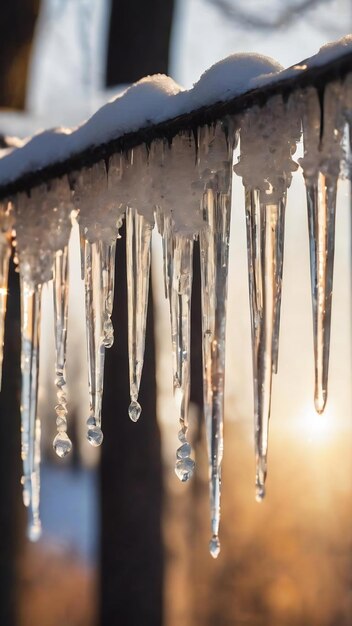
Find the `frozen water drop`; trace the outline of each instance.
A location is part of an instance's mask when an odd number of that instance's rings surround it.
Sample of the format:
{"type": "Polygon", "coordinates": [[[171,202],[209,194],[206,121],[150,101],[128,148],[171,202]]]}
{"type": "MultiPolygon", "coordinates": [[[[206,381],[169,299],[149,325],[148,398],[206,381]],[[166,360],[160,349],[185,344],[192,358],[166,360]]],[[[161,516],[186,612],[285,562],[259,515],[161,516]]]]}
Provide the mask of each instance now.
{"type": "Polygon", "coordinates": [[[185,443],[187,442],[186,437],[184,430],[180,429],[178,433],[178,438],[181,443],[185,443]]]}
{"type": "Polygon", "coordinates": [[[97,426],[91,428],[89,428],[87,432],[87,438],[89,442],[93,447],[97,447],[101,445],[103,441],[103,433],[101,429],[97,426]]]}
{"type": "MultiPolygon", "coordinates": [[[[57,415],[59,419],[63,419],[67,415],[67,411],[66,407],[62,404],[59,404],[55,406],[55,410],[57,415]]],[[[58,425],[58,421],[57,419],[57,423],[58,425]]]]}
{"type": "Polygon", "coordinates": [[[40,538],[42,533],[42,529],[40,521],[36,521],[36,522],[31,523],[28,528],[27,533],[28,539],[32,542],[37,542],[40,538]]]}
{"type": "Polygon", "coordinates": [[[193,475],[195,466],[195,463],[190,457],[179,459],[176,463],[175,468],[175,472],[177,476],[181,482],[185,482],[189,480],[193,475]]]}
{"type": "Polygon", "coordinates": [[[262,502],[264,500],[266,493],[265,489],[265,485],[258,485],[257,483],[256,488],[256,493],[255,498],[258,503],[262,502]]]}
{"type": "Polygon", "coordinates": [[[53,447],[56,453],[60,458],[64,458],[68,454],[69,454],[72,449],[72,443],[68,436],[66,432],[59,432],[56,436],[53,442],[53,447]]]}
{"type": "Polygon", "coordinates": [[[66,432],[67,426],[67,422],[65,417],[61,417],[59,415],[56,419],[56,424],[58,432],[66,432]]]}
{"type": "Polygon", "coordinates": [[[176,453],[177,459],[185,459],[191,456],[191,445],[187,442],[185,442],[178,448],[176,453]]]}
{"type": "Polygon", "coordinates": [[[87,427],[95,427],[96,425],[96,420],[94,416],[92,415],[90,415],[87,420],[86,423],[87,427]]]}
{"type": "Polygon", "coordinates": [[[211,556],[215,559],[218,557],[221,549],[219,538],[217,535],[213,535],[209,543],[209,549],[211,556]]]}
{"type": "Polygon", "coordinates": [[[130,418],[133,422],[137,422],[140,416],[141,412],[141,405],[136,401],[132,401],[129,406],[128,413],[130,418]]]}

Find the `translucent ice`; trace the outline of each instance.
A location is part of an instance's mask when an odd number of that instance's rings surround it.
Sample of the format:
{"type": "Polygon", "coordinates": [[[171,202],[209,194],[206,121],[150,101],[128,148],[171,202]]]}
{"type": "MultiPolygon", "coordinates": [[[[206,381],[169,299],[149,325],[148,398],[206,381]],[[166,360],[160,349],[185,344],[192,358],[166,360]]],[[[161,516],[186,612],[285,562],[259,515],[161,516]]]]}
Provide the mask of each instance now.
{"type": "Polygon", "coordinates": [[[277,371],[278,361],[281,290],[283,267],[284,227],[286,192],[291,182],[292,172],[298,167],[291,159],[300,133],[299,117],[291,104],[285,104],[280,96],[276,96],[260,110],[255,107],[247,111],[243,117],[241,127],[241,152],[239,162],[234,168],[235,172],[242,176],[245,189],[248,263],[252,337],[255,427],[256,471],[256,496],[259,501],[264,497],[267,468],[268,434],[271,403],[272,373],[277,371]]]}
{"type": "Polygon", "coordinates": [[[138,402],[138,397],[144,358],[145,338],[149,288],[149,279],[151,255],[151,237],[153,225],[144,216],[139,214],[136,209],[128,207],[126,211],[126,243],[127,265],[128,313],[128,337],[130,392],[131,402],[129,409],[129,415],[132,421],[138,421],[141,412],[141,408],[138,402]]]}
{"type": "Polygon", "coordinates": [[[41,286],[34,291],[21,274],[21,362],[22,382],[21,405],[21,454],[23,465],[23,498],[25,506],[29,508],[28,535],[33,540],[38,539],[41,533],[41,526],[39,513],[40,493],[40,420],[37,414],[38,379],[39,369],[39,343],[41,296],[41,286]]]}
{"type": "Polygon", "coordinates": [[[223,418],[225,362],[225,340],[229,241],[230,227],[232,164],[232,145],[226,161],[223,162],[221,171],[213,172],[203,198],[203,211],[204,227],[200,233],[201,289],[202,320],[203,376],[204,407],[208,452],[210,489],[211,528],[212,538],[210,544],[210,552],[215,559],[220,552],[220,544],[218,539],[220,515],[221,469],[223,450],[223,418]]]}
{"type": "Polygon", "coordinates": [[[64,457],[72,450],[72,443],[67,434],[67,405],[66,382],[66,355],[67,333],[68,297],[68,249],[66,246],[63,251],[56,252],[54,266],[54,282],[53,286],[54,304],[56,367],[55,365],[56,375],[55,382],[57,389],[57,405],[55,406],[56,416],[57,435],[55,437],[53,443],[54,450],[59,457],[64,457]]]}
{"type": "Polygon", "coordinates": [[[345,120],[343,114],[343,89],[339,83],[331,83],[325,89],[323,110],[321,110],[317,92],[312,88],[307,90],[302,97],[302,113],[305,156],[300,161],[304,174],[307,193],[308,220],[309,230],[314,343],[315,371],[315,389],[314,398],[316,411],[322,413],[327,401],[332,298],[334,255],[336,199],[338,177],[340,172],[340,165],[343,157],[342,140],[345,120]]]}

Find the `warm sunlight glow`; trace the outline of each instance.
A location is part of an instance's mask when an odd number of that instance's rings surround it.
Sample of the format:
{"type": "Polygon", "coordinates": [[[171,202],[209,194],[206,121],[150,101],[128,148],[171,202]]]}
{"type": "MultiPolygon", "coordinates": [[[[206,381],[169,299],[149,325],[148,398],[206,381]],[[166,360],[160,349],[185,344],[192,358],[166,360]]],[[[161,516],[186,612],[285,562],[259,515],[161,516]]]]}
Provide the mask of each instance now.
{"type": "Polygon", "coordinates": [[[337,417],[331,407],[327,408],[324,413],[319,415],[312,406],[306,406],[305,408],[295,421],[295,427],[297,430],[297,434],[305,441],[309,443],[326,444],[336,435],[338,424],[337,417]]]}

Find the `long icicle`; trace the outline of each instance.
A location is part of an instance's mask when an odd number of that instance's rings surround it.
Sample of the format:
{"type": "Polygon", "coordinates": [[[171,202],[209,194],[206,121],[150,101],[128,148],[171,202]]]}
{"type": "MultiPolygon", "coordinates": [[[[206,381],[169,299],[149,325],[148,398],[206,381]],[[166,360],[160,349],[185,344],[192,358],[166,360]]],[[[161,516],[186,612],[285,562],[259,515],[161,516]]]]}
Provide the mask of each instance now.
{"type": "Polygon", "coordinates": [[[170,305],[174,379],[174,393],[179,402],[180,425],[181,427],[178,436],[181,444],[177,450],[175,470],[177,476],[183,483],[193,475],[195,464],[191,456],[191,447],[187,439],[189,402],[190,396],[190,352],[191,322],[191,304],[193,269],[193,239],[175,234],[173,247],[174,251],[173,262],[172,286],[170,294],[170,305]]]}
{"type": "Polygon", "coordinates": [[[337,178],[328,177],[319,172],[314,182],[306,181],[310,252],[311,284],[313,315],[314,348],[315,364],[315,390],[314,397],[315,407],[318,413],[323,413],[327,398],[331,318],[333,278],[336,204],[337,178]]]}
{"type": "Polygon", "coordinates": [[[2,376],[3,355],[4,343],[4,338],[5,320],[7,304],[8,284],[9,262],[11,254],[11,232],[1,232],[0,235],[0,390],[1,392],[2,376]]]}
{"type": "Polygon", "coordinates": [[[68,296],[68,278],[69,274],[68,261],[68,247],[66,246],[63,251],[56,252],[54,263],[53,291],[54,309],[55,335],[56,362],[55,366],[56,376],[55,382],[57,390],[57,405],[55,405],[57,433],[53,442],[53,447],[57,455],[62,458],[66,456],[72,449],[72,443],[67,434],[67,402],[66,379],[66,356],[67,334],[68,296]]]}
{"type": "Polygon", "coordinates": [[[95,447],[101,445],[103,438],[103,434],[101,428],[101,411],[103,387],[104,364],[105,350],[103,342],[101,307],[101,295],[99,275],[97,275],[100,268],[100,252],[99,243],[96,242],[92,243],[86,240],[84,248],[85,301],[87,331],[86,329],[87,343],[88,367],[88,377],[90,401],[90,414],[87,420],[87,438],[90,444],[95,447]]]}
{"type": "Polygon", "coordinates": [[[128,340],[129,362],[130,393],[131,401],[128,412],[131,420],[135,422],[140,418],[141,407],[138,401],[138,397],[144,358],[146,323],[148,301],[151,254],[151,243],[152,225],[133,208],[127,207],[126,212],[126,246],[127,268],[128,312],[128,340]]]}
{"type": "Polygon", "coordinates": [[[267,468],[268,435],[271,401],[272,374],[277,364],[278,332],[281,295],[282,261],[284,221],[281,213],[282,207],[281,202],[270,204],[261,201],[261,195],[259,191],[246,189],[246,217],[250,304],[251,314],[254,393],[255,442],[256,458],[256,496],[258,501],[262,500],[265,494],[265,483],[267,468]]]}
{"type": "Polygon", "coordinates": [[[205,192],[203,202],[204,228],[200,234],[200,246],[202,303],[203,363],[204,408],[208,450],[210,486],[211,529],[212,535],[209,546],[211,555],[216,558],[220,551],[219,533],[220,511],[221,467],[223,452],[223,416],[224,394],[225,346],[227,288],[229,235],[230,229],[231,195],[231,174],[226,171],[225,194],[210,188],[205,192]]]}
{"type": "Polygon", "coordinates": [[[304,157],[299,161],[303,169],[306,187],[309,236],[314,346],[315,376],[314,402],[317,413],[323,413],[327,401],[332,301],[335,236],[335,225],[337,184],[340,171],[340,165],[344,155],[342,145],[345,122],[343,98],[344,93],[339,82],[328,84],[320,99],[315,89],[307,89],[301,105],[302,112],[304,147],[304,157]]]}
{"type": "Polygon", "coordinates": [[[39,342],[41,299],[41,285],[34,289],[21,277],[21,363],[22,381],[21,404],[21,455],[23,463],[23,498],[25,506],[29,508],[28,536],[33,541],[38,540],[41,534],[41,525],[39,512],[40,492],[40,421],[37,415],[37,406],[39,363],[39,342]]]}

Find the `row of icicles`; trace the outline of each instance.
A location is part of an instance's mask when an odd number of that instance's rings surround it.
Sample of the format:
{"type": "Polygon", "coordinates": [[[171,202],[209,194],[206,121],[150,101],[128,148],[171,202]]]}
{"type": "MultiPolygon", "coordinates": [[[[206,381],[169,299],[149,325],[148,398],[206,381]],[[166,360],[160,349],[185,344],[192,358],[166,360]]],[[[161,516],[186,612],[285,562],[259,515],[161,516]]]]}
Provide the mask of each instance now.
{"type": "MultiPolygon", "coordinates": [[[[300,134],[300,120],[303,119],[305,157],[301,160],[307,191],[313,313],[315,368],[315,405],[318,412],[324,411],[327,395],[334,243],[336,189],[342,155],[341,144],[347,113],[339,104],[341,87],[337,85],[326,96],[323,125],[316,93],[297,98],[295,105],[272,102],[262,109],[248,110],[241,120],[241,157],[234,169],[242,177],[245,188],[249,285],[252,331],[256,462],[256,496],[259,501],[265,496],[272,373],[277,373],[286,194],[295,165],[291,158],[300,134]],[[323,126],[324,137],[318,136],[323,126]]],[[[211,530],[210,553],[215,559],[220,551],[219,534],[225,362],[225,337],[233,146],[230,146],[228,160],[211,178],[201,195],[201,213],[204,227],[198,233],[200,247],[204,410],[208,449],[210,486],[211,530]]],[[[163,243],[165,293],[169,302],[171,323],[174,389],[179,403],[180,428],[175,471],[181,481],[187,481],[193,474],[195,465],[187,436],[190,389],[190,348],[192,276],[194,237],[175,231],[172,216],[157,208],[155,218],[163,243]]],[[[85,292],[90,409],[87,425],[87,437],[92,446],[99,446],[103,440],[101,416],[105,349],[112,347],[114,337],[111,319],[114,295],[115,257],[116,240],[89,242],[81,228],[81,258],[85,292]]],[[[22,400],[21,404],[22,426],[23,498],[30,514],[29,537],[35,541],[41,534],[39,510],[40,475],[40,422],[37,412],[41,286],[34,289],[24,279],[20,264],[22,327],[22,400]]],[[[153,223],[130,206],[125,212],[127,261],[129,374],[131,403],[127,412],[135,423],[142,413],[138,398],[143,364],[153,223]]],[[[68,246],[54,254],[53,287],[55,326],[57,404],[55,408],[57,432],[53,444],[58,457],[65,457],[73,447],[67,433],[67,405],[65,373],[68,301],[68,246]]],[[[0,345],[3,345],[12,223],[10,212],[3,216],[0,252],[0,345]]]]}

